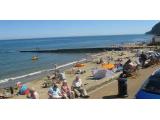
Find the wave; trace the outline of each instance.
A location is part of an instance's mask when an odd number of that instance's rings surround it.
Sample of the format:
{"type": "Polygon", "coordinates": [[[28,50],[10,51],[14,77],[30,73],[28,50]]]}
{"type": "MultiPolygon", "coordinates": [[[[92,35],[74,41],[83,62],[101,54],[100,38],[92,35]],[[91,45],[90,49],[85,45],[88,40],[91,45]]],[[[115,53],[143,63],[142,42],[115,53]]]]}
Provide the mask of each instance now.
{"type": "MultiPolygon", "coordinates": [[[[40,74],[47,72],[50,72],[55,70],[55,69],[55,68],[51,69],[46,69],[38,71],[23,75],[15,77],[8,78],[0,80],[0,84],[3,83],[5,83],[14,80],[12,81],[19,79],[25,78],[40,74]]],[[[60,69],[63,68],[67,67],[74,64],[78,62],[83,62],[87,60],[88,59],[83,58],[83,59],[76,61],[71,62],[58,66],[56,69],[60,69]]]]}

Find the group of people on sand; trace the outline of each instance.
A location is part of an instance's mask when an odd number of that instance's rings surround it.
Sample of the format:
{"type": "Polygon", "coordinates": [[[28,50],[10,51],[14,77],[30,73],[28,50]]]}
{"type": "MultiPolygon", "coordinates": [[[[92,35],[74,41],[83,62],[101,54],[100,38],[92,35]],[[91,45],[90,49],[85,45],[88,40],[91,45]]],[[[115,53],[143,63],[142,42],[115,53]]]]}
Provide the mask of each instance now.
{"type": "MultiPolygon", "coordinates": [[[[74,99],[75,97],[79,98],[80,97],[87,98],[89,97],[85,89],[79,76],[77,75],[74,81],[73,82],[71,88],[68,84],[66,79],[65,79],[60,83],[58,83],[54,81],[50,87],[49,86],[48,93],[48,98],[51,99],[74,99]]],[[[27,98],[34,99],[39,99],[39,95],[37,91],[32,87],[33,88],[28,88],[27,85],[20,82],[17,82],[16,87],[17,85],[18,90],[17,95],[26,95],[27,98]]]]}
{"type": "MultiPolygon", "coordinates": [[[[123,66],[123,71],[120,75],[118,79],[118,96],[121,97],[128,97],[127,86],[127,81],[128,77],[132,74],[131,73],[136,71],[137,68],[138,70],[138,64],[134,64],[131,60],[132,59],[128,59],[128,60],[123,66]]],[[[154,54],[147,56],[147,52],[146,54],[143,50],[140,55],[139,54],[138,58],[140,62],[140,66],[142,69],[146,67],[146,62],[149,58],[151,63],[152,61],[153,63],[149,65],[157,64],[157,61],[159,62],[160,61],[156,59],[159,59],[160,59],[160,56],[156,56],[158,57],[153,59],[154,54]],[[156,62],[154,62],[155,60],[156,60],[156,62]]]]}
{"type": "Polygon", "coordinates": [[[3,91],[0,95],[0,98],[3,99],[10,98],[16,96],[22,95],[26,95],[27,98],[34,99],[39,99],[39,95],[37,91],[36,91],[34,87],[29,88],[26,84],[24,84],[21,82],[17,82],[15,87],[12,87],[12,86],[8,88],[3,89],[3,91]]]}
{"type": "Polygon", "coordinates": [[[34,99],[39,99],[39,95],[37,91],[36,92],[35,88],[31,87],[33,88],[29,88],[27,85],[20,82],[17,82],[16,85],[18,89],[18,91],[16,95],[18,96],[19,95],[26,95],[27,98],[34,99]]]}
{"type": "Polygon", "coordinates": [[[89,97],[83,85],[82,86],[82,82],[79,76],[76,76],[75,80],[73,82],[71,87],[68,86],[70,85],[68,85],[66,80],[63,81],[61,86],[61,90],[59,87],[57,83],[55,82],[53,83],[51,87],[50,87],[48,91],[48,95],[50,99],[62,99],[60,98],[68,99],[72,99],[76,97],[89,97]]]}
{"type": "MultiPolygon", "coordinates": [[[[89,97],[85,88],[79,75],[80,75],[82,71],[78,70],[74,80],[73,81],[71,86],[68,85],[67,79],[64,72],[56,72],[51,76],[47,76],[47,79],[50,80],[51,84],[46,87],[48,87],[49,86],[47,94],[49,99],[71,99],[83,97],[81,98],[87,98],[89,97]]],[[[137,64],[134,64],[131,59],[128,59],[126,63],[122,64],[122,59],[118,59],[118,64],[115,64],[117,68],[119,68],[118,70],[122,71],[118,79],[118,96],[121,97],[126,97],[128,96],[127,87],[127,80],[131,73],[136,71],[137,67],[137,64]]],[[[27,98],[32,99],[39,99],[40,97],[39,93],[33,87],[29,88],[27,85],[20,82],[17,82],[16,85],[18,89],[18,91],[16,95],[26,95],[27,98]]],[[[147,59],[147,55],[143,52],[138,57],[141,64],[142,69],[143,68],[145,67],[145,63],[147,59]]],[[[101,57],[97,63],[99,64],[103,64],[104,63],[104,59],[101,57]]],[[[13,88],[11,91],[12,91],[13,94],[13,88]]],[[[111,57],[110,59],[107,59],[110,61],[111,57]]]]}

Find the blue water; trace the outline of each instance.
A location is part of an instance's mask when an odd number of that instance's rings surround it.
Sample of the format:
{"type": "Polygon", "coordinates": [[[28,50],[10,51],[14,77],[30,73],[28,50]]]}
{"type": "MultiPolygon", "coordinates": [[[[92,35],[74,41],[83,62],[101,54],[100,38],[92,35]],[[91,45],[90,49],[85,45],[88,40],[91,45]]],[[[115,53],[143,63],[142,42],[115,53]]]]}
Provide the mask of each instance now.
{"type": "Polygon", "coordinates": [[[5,40],[1,40],[0,43],[0,80],[7,78],[14,77],[26,74],[45,69],[48,69],[53,68],[54,64],[58,64],[59,65],[63,64],[77,60],[86,56],[85,54],[65,54],[59,53],[61,54],[49,53],[51,54],[43,53],[39,53],[38,55],[40,59],[34,63],[31,59],[34,54],[35,56],[35,53],[20,53],[19,50],[28,50],[37,48],[42,49],[47,49],[68,48],[73,48],[94,47],[102,47],[109,46],[115,44],[130,43],[138,41],[147,41],[151,39],[151,35],[113,35],[111,36],[97,36],[71,37],[53,38],[33,39],[5,40]]]}

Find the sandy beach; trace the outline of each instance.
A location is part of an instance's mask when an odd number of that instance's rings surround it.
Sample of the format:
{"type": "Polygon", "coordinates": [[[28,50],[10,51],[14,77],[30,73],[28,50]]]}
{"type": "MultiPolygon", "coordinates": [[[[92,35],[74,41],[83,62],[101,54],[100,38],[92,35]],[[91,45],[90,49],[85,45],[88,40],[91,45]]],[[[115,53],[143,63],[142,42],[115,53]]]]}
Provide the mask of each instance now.
{"type": "MultiPolygon", "coordinates": [[[[127,61],[129,56],[133,61],[135,58],[135,53],[131,53],[130,51],[106,51],[108,52],[104,52],[94,55],[94,58],[92,60],[85,63],[85,67],[81,68],[81,69],[86,71],[87,72],[81,75],[80,76],[85,87],[88,93],[90,94],[97,89],[98,89],[113,81],[118,77],[121,72],[116,73],[112,78],[104,78],[99,80],[95,80],[91,79],[92,74],[91,71],[94,68],[101,68],[101,65],[96,63],[101,57],[106,58],[108,56],[112,56],[114,60],[110,62],[114,64],[115,62],[113,61],[119,58],[121,58],[123,59],[123,63],[127,61]],[[123,52],[124,55],[119,55],[123,52]]],[[[48,98],[47,91],[48,93],[48,88],[42,88],[41,86],[44,81],[45,77],[44,75],[44,78],[43,78],[26,83],[28,87],[34,87],[39,94],[40,95],[40,99],[46,99],[48,98]]],[[[70,74],[70,71],[73,69],[71,68],[65,70],[67,81],[69,85],[70,86],[71,86],[72,82],[75,78],[76,75],[74,74],[70,74]]],[[[21,95],[19,96],[14,96],[13,99],[26,99],[26,96],[21,95]]],[[[92,94],[90,98],[95,98],[97,97],[92,97],[92,94]]]]}
{"type": "MultiPolygon", "coordinates": [[[[158,69],[159,69],[160,65],[153,65],[155,66],[147,67],[149,68],[139,70],[137,76],[134,78],[130,77],[128,80],[128,94],[129,96],[125,98],[131,99],[134,99],[135,97],[135,95],[141,86],[144,82],[151,74],[153,72],[158,69]]],[[[117,96],[118,92],[118,83],[116,80],[114,81],[109,84],[107,84],[98,89],[95,90],[90,93],[90,99],[122,99],[117,96]]]]}

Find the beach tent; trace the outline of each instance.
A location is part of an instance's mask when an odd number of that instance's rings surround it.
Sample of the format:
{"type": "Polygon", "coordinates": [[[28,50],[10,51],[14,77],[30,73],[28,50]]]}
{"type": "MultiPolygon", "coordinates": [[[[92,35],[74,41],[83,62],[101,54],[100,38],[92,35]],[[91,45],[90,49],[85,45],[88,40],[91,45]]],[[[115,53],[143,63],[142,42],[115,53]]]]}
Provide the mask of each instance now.
{"type": "Polygon", "coordinates": [[[96,79],[108,78],[112,78],[114,74],[114,72],[110,70],[100,69],[98,69],[92,72],[93,73],[93,77],[96,79]]]}

